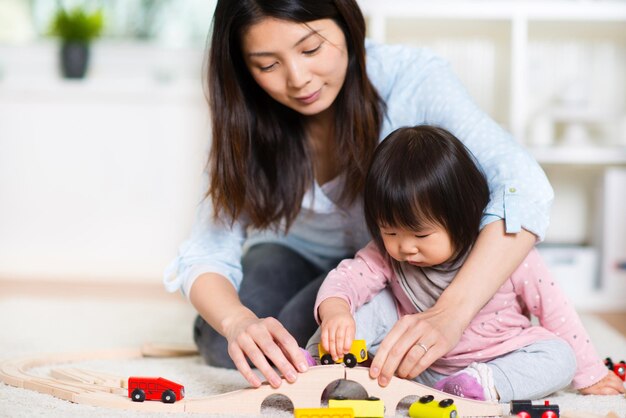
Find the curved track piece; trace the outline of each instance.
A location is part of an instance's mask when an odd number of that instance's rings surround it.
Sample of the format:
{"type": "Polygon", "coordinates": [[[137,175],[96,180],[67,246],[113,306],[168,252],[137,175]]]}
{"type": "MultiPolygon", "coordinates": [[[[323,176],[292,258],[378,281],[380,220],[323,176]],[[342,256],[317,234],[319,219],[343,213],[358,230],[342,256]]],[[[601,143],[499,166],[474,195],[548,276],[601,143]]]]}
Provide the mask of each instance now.
{"type": "Polygon", "coordinates": [[[267,397],[280,394],[289,398],[293,404],[294,408],[319,408],[322,393],[328,384],[333,381],[344,378],[346,368],[342,365],[312,366],[309,371],[298,375],[298,379],[295,383],[291,384],[284,380],[280,387],[275,389],[266,383],[258,388],[249,388],[201,399],[192,399],[187,401],[185,411],[193,412],[230,413],[234,412],[233,405],[237,405],[236,413],[257,415],[261,414],[261,404],[267,397]]]}
{"type": "Polygon", "coordinates": [[[166,404],[159,402],[149,402],[137,403],[128,398],[124,378],[76,369],[67,369],[51,373],[51,377],[40,377],[28,372],[32,368],[90,360],[143,358],[144,353],[139,349],[56,354],[6,361],[0,365],[0,380],[10,385],[40,392],[73,402],[94,406],[154,412],[185,412],[218,414],[235,412],[241,414],[260,415],[263,401],[273,395],[282,395],[290,399],[295,408],[319,408],[323,391],[332,382],[341,379],[347,379],[361,384],[370,396],[376,396],[385,402],[387,415],[393,415],[400,400],[408,396],[434,395],[435,399],[450,398],[454,400],[459,412],[459,417],[469,417],[502,416],[502,408],[500,404],[467,400],[444,393],[414,382],[394,377],[386,388],[380,387],[375,380],[370,379],[367,368],[359,367],[350,369],[340,365],[314,366],[307,372],[299,375],[297,381],[291,385],[285,379],[278,389],[274,389],[267,383],[258,388],[248,388],[210,397],[190,399],[186,398],[173,404],[166,404]],[[96,373],[93,378],[88,373],[96,373]]]}
{"type": "Polygon", "coordinates": [[[383,400],[386,408],[386,415],[395,415],[397,406],[402,399],[408,396],[419,396],[432,395],[437,401],[447,398],[452,399],[458,410],[458,417],[470,417],[503,416],[503,410],[501,404],[495,403],[471,400],[439,391],[418,383],[396,377],[392,378],[388,386],[384,387],[379,386],[376,380],[369,377],[369,372],[367,368],[359,367],[352,369],[346,369],[346,377],[348,380],[355,381],[362,385],[368,393],[369,396],[373,396],[383,400]]]}

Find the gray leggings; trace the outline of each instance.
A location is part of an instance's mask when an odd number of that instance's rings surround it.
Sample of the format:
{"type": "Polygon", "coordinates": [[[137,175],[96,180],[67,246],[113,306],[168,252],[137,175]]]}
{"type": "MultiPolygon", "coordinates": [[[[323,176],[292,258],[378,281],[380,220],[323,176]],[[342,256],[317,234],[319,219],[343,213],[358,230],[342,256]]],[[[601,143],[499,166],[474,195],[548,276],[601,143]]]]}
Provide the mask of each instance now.
{"type": "MultiPolygon", "coordinates": [[[[514,399],[540,399],[569,385],[573,379],[576,368],[576,359],[572,349],[563,339],[556,339],[539,341],[497,358],[486,363],[492,371],[496,389],[500,397],[500,402],[506,403],[514,399]]],[[[365,339],[370,353],[375,354],[384,338],[398,320],[395,299],[389,289],[385,289],[355,313],[356,329],[356,339],[365,339]]],[[[414,380],[419,383],[432,387],[437,382],[447,376],[428,369],[414,380]]],[[[320,340],[319,328],[305,347],[312,355],[317,356],[317,345],[320,340]]]]}
{"type": "MultiPolygon", "coordinates": [[[[240,301],[259,317],[273,317],[279,320],[302,348],[317,327],[313,314],[314,302],[320,286],[327,273],[315,266],[296,252],[282,245],[276,244],[258,244],[249,249],[242,259],[243,279],[239,292],[240,301]]],[[[235,367],[228,353],[226,340],[198,315],[194,325],[194,339],[200,352],[207,363],[213,366],[227,368],[235,367]]]]}

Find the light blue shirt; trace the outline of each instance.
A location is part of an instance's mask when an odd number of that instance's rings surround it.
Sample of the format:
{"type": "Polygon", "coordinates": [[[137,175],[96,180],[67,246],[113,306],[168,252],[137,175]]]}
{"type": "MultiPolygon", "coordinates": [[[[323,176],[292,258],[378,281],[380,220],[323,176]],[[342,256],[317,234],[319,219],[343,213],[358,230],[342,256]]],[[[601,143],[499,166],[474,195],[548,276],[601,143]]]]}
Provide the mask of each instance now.
{"type": "MultiPolygon", "coordinates": [[[[380,140],[397,128],[424,124],[435,125],[446,129],[460,139],[473,154],[487,178],[490,190],[490,201],[484,213],[481,226],[504,218],[507,233],[517,233],[523,228],[535,234],[540,241],[547,230],[553,191],[542,169],[526,150],[476,105],[450,68],[449,64],[428,50],[403,46],[379,45],[367,42],[367,66],[368,76],[388,106],[382,129],[380,140]]],[[[178,256],[168,267],[164,276],[164,285],[169,292],[180,290],[187,296],[195,279],[201,274],[211,272],[225,276],[237,290],[242,280],[241,258],[246,249],[257,243],[277,242],[289,247],[322,269],[329,270],[342,258],[350,257],[370,240],[359,199],[350,208],[342,208],[335,204],[342,184],[340,177],[321,186],[316,184],[304,197],[301,210],[288,234],[253,229],[243,218],[236,221],[232,227],[212,220],[212,206],[207,198],[200,204],[191,237],[181,245],[178,256]]]]}

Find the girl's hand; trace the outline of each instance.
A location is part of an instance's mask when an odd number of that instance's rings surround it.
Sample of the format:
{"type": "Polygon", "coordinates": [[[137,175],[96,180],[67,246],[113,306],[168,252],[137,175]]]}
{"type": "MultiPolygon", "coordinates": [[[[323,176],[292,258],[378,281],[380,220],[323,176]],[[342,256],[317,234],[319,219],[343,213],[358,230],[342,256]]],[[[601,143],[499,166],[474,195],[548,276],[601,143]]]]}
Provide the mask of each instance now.
{"type": "Polygon", "coordinates": [[[434,362],[452,349],[460,338],[463,331],[453,313],[432,308],[426,312],[404,316],[397,322],[382,342],[370,367],[370,377],[378,379],[379,386],[387,386],[393,375],[397,374],[401,378],[414,379],[434,362]]]}
{"type": "Polygon", "coordinates": [[[589,387],[579,390],[579,392],[585,395],[617,395],[621,393],[625,393],[624,382],[616,375],[611,371],[604,377],[604,378],[595,384],[589,387]]]}
{"type": "Polygon", "coordinates": [[[260,379],[253,371],[248,363],[247,357],[263,375],[272,387],[278,388],[282,381],[278,373],[273,369],[268,360],[269,359],[290,384],[296,381],[297,375],[294,364],[300,372],[304,372],[308,369],[306,361],[296,341],[276,318],[258,318],[251,315],[231,322],[226,328],[224,335],[228,342],[228,352],[238,370],[252,386],[259,387],[261,383],[260,379]]]}
{"type": "Polygon", "coordinates": [[[323,301],[318,308],[321,321],[321,343],[325,350],[330,353],[334,361],[340,358],[345,354],[349,352],[355,336],[356,325],[348,304],[343,299],[337,298],[330,298],[323,301]]]}
{"type": "Polygon", "coordinates": [[[340,358],[345,354],[349,352],[354,339],[356,326],[352,315],[348,312],[339,314],[321,323],[321,341],[323,346],[331,355],[334,361],[340,358]]]}

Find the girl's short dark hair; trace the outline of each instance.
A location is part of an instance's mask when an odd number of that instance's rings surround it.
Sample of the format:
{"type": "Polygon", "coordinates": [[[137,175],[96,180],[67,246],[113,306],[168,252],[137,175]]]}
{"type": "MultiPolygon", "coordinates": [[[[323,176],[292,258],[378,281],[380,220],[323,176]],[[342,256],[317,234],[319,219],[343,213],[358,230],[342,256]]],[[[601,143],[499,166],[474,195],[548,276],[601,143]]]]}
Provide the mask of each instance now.
{"type": "Polygon", "coordinates": [[[378,147],[367,175],[364,193],[364,210],[368,228],[379,249],[384,252],[383,240],[379,230],[380,225],[401,227],[417,231],[431,222],[440,225],[450,234],[455,253],[450,262],[455,262],[465,255],[477,238],[483,212],[489,200],[489,190],[486,178],[475,162],[473,157],[460,140],[444,129],[437,127],[423,125],[397,129],[385,138],[378,147]]]}
{"type": "Polygon", "coordinates": [[[365,60],[365,21],[356,0],[219,0],[216,7],[206,72],[208,95],[212,121],[212,144],[208,164],[210,180],[207,196],[212,199],[216,217],[225,213],[232,222],[244,213],[255,227],[264,228],[278,225],[282,220],[287,230],[299,213],[304,194],[314,183],[314,171],[311,152],[304,130],[304,119],[302,115],[272,99],[253,79],[246,66],[241,50],[241,38],[248,28],[266,18],[272,18],[304,24],[315,20],[332,19],[343,31],[348,51],[348,67],[344,83],[333,105],[335,109],[334,137],[335,153],[334,159],[345,179],[341,195],[341,202],[352,203],[362,192],[368,165],[379,140],[384,104],[367,76],[365,60]]]}

